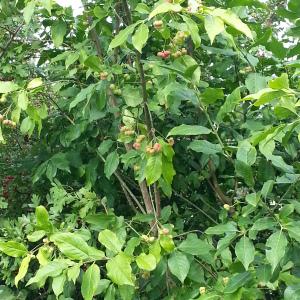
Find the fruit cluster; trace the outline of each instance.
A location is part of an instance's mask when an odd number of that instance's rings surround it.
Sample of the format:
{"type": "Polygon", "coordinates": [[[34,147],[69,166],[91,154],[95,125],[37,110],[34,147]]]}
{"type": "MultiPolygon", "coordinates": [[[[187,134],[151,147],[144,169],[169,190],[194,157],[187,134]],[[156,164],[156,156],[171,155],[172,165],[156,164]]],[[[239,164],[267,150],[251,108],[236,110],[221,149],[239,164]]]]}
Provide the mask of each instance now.
{"type": "Polygon", "coordinates": [[[116,85],[114,84],[110,84],[109,88],[110,88],[113,93],[114,94],[120,96],[122,93],[121,89],[116,87],[116,85]]]}
{"type": "Polygon", "coordinates": [[[152,146],[154,147],[148,146],[146,149],[146,153],[150,154],[151,155],[156,154],[154,153],[159,153],[161,150],[161,145],[158,143],[156,143],[152,146]]]}
{"type": "Polygon", "coordinates": [[[182,45],[184,43],[186,38],[187,38],[187,34],[186,33],[182,31],[178,31],[173,39],[173,43],[176,45],[182,45]]]}
{"type": "Polygon", "coordinates": [[[4,119],[4,117],[1,113],[0,116],[0,123],[2,122],[3,125],[8,126],[14,128],[16,127],[16,123],[13,121],[6,119],[4,119]]]}
{"type": "Polygon", "coordinates": [[[141,147],[141,142],[145,139],[145,135],[139,135],[136,139],[134,143],[133,142],[133,147],[134,149],[139,150],[141,147]]]}
{"type": "Polygon", "coordinates": [[[169,50],[164,50],[166,51],[161,51],[157,53],[157,56],[162,58],[165,59],[169,58],[169,57],[171,53],[169,50]]]}
{"type": "Polygon", "coordinates": [[[173,57],[176,58],[180,57],[187,54],[187,52],[186,48],[181,48],[183,49],[179,50],[172,54],[173,57]]]}
{"type": "Polygon", "coordinates": [[[108,74],[108,72],[104,72],[106,71],[100,73],[100,79],[103,80],[107,80],[108,74]]]}
{"type": "Polygon", "coordinates": [[[126,135],[127,136],[131,136],[136,132],[130,128],[129,128],[126,126],[121,126],[120,128],[120,132],[126,135]]]}

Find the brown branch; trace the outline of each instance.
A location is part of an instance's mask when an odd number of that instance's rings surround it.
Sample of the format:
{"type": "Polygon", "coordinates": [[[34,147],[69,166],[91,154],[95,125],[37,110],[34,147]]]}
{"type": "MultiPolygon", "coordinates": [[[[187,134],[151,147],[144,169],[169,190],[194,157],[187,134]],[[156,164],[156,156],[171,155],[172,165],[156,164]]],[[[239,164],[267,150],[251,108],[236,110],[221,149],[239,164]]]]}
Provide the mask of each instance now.
{"type": "Polygon", "coordinates": [[[23,26],[23,22],[22,22],[13,34],[12,34],[10,39],[4,48],[0,56],[0,59],[2,59],[2,58],[6,52],[16,36],[22,27],[23,26]]]}
{"type": "Polygon", "coordinates": [[[208,164],[210,175],[210,176],[212,187],[214,191],[222,203],[225,204],[232,205],[232,200],[227,196],[224,193],[220,187],[216,176],[215,169],[213,162],[210,159],[208,163],[208,164]]]}
{"type": "MultiPolygon", "coordinates": [[[[100,58],[104,57],[103,56],[101,45],[99,37],[95,28],[94,27],[90,29],[91,35],[91,37],[95,45],[97,53],[100,58]]],[[[90,16],[88,16],[88,20],[89,26],[92,26],[93,24],[93,18],[90,16]]]]}
{"type": "MultiPolygon", "coordinates": [[[[148,97],[144,69],[141,60],[141,55],[139,51],[135,50],[136,58],[136,64],[138,72],[139,73],[142,92],[143,102],[143,108],[144,114],[148,135],[152,140],[155,139],[155,131],[153,125],[151,114],[148,105],[148,97]]],[[[160,203],[160,195],[159,190],[156,184],[152,187],[154,187],[154,193],[156,209],[157,217],[159,216],[161,204],[160,203]]],[[[127,25],[132,24],[132,18],[130,10],[128,5],[127,0],[122,0],[123,5],[127,21],[127,25]]],[[[151,200],[148,190],[147,191],[148,197],[144,198],[146,209],[147,207],[153,211],[151,200]]],[[[140,187],[141,189],[147,187],[146,182],[140,187]]],[[[146,192],[145,195],[146,197],[146,192]]]]}
{"type": "Polygon", "coordinates": [[[75,125],[74,121],[62,110],[55,100],[51,97],[50,93],[47,94],[43,93],[44,96],[49,98],[49,99],[53,104],[53,105],[57,107],[57,108],[69,122],[73,125],[75,125]]]}

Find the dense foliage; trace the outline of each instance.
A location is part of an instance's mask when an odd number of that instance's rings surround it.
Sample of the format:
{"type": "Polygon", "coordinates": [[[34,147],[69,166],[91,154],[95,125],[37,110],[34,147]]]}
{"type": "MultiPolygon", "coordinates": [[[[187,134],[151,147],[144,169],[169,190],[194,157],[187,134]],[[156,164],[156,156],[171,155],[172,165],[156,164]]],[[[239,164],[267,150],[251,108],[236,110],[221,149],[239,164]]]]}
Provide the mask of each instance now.
{"type": "Polygon", "coordinates": [[[90,300],[95,299],[176,299],[180,300],[201,299],[249,300],[262,299],[300,299],[300,169],[299,158],[300,122],[299,117],[300,95],[300,46],[298,42],[300,27],[300,0],[205,0],[201,1],[169,0],[152,1],[124,0],[82,1],[82,13],[61,6],[52,0],[0,0],[0,270],[0,299],[90,300]]]}

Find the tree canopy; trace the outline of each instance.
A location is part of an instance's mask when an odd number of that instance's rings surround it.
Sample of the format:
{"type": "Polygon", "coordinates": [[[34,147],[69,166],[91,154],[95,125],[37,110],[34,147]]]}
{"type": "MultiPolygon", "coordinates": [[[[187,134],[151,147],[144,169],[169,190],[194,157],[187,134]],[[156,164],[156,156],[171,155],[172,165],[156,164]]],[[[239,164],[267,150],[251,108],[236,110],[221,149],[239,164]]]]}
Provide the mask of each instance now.
{"type": "Polygon", "coordinates": [[[0,0],[0,299],[90,300],[95,299],[206,300],[300,299],[300,166],[299,162],[300,138],[300,44],[300,0],[266,0],[166,0],[152,1],[124,0],[82,1],[82,10],[76,12],[51,0],[0,0]]]}

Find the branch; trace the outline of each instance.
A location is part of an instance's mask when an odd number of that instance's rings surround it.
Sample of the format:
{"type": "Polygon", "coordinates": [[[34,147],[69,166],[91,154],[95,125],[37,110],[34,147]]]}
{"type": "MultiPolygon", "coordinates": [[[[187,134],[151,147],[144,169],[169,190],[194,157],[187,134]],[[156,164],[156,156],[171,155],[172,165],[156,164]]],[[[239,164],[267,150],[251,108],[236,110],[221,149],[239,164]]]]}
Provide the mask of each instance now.
{"type": "Polygon", "coordinates": [[[224,193],[220,187],[216,176],[215,169],[213,162],[210,160],[209,159],[208,165],[210,173],[211,179],[211,181],[213,189],[222,203],[225,204],[232,205],[232,200],[224,194],[224,193]]]}
{"type": "Polygon", "coordinates": [[[16,36],[22,27],[23,26],[23,22],[22,22],[13,34],[12,34],[10,39],[4,48],[0,56],[0,59],[2,59],[2,58],[6,52],[16,36]]]}
{"type": "MultiPolygon", "coordinates": [[[[90,29],[91,35],[91,36],[96,48],[97,53],[100,58],[104,57],[103,56],[101,45],[99,37],[95,28],[94,27],[90,29]]],[[[93,24],[93,18],[90,16],[88,16],[88,20],[89,26],[92,26],[93,24]]]]}
{"type": "MultiPolygon", "coordinates": [[[[141,54],[136,50],[135,49],[136,59],[136,65],[139,73],[142,92],[143,102],[143,107],[146,125],[148,134],[151,139],[151,140],[155,139],[155,131],[153,125],[151,114],[151,113],[148,106],[148,98],[144,69],[141,60],[141,54]]],[[[154,187],[154,192],[156,208],[157,217],[159,217],[160,211],[160,202],[161,202],[160,198],[160,194],[158,188],[156,184],[154,184],[153,189],[154,187]]],[[[122,0],[124,9],[126,15],[127,21],[127,25],[133,24],[132,23],[132,18],[130,10],[128,5],[127,0],[122,0]]],[[[144,198],[145,202],[145,206],[150,208],[151,207],[153,213],[153,210],[150,196],[146,198],[144,198]]],[[[145,186],[147,187],[146,183],[144,182],[145,186]]],[[[149,195],[148,191],[147,189],[147,194],[149,195]]],[[[144,189],[144,184],[143,187],[144,189]]]]}

